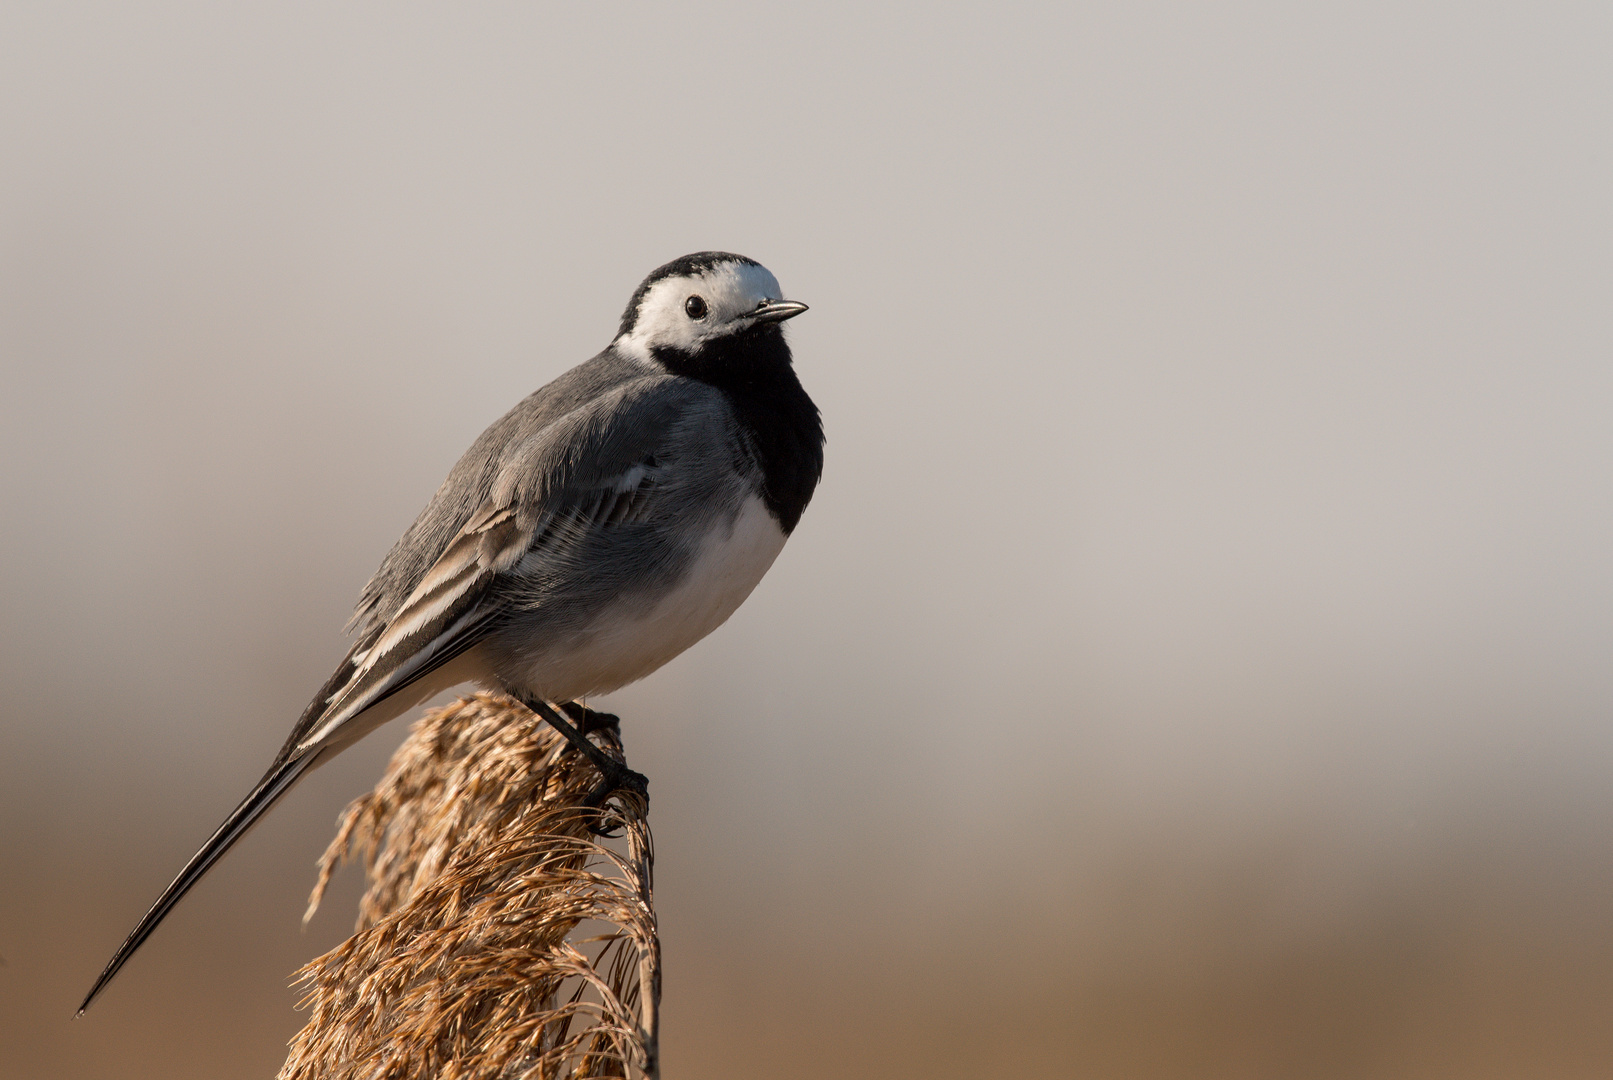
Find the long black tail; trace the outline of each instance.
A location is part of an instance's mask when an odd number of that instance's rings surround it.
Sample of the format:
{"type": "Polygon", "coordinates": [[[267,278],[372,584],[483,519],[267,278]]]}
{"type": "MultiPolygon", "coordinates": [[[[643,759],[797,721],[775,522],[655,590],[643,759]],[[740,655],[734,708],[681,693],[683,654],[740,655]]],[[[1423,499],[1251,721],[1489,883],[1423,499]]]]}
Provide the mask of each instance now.
{"type": "Polygon", "coordinates": [[[108,963],[75,1014],[82,1015],[96,997],[190,889],[247,832],[249,828],[283,796],[323,754],[318,750],[274,766],[192,858],[139,922],[108,963]]]}

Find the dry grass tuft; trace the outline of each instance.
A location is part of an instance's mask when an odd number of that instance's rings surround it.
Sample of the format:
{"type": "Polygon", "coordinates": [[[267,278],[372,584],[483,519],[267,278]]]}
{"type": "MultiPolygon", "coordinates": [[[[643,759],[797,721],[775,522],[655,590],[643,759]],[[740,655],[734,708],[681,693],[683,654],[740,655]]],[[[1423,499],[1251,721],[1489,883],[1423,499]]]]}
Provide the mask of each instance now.
{"type": "MultiPolygon", "coordinates": [[[[492,1080],[655,1076],[660,956],[651,896],[653,855],[645,802],[620,792],[606,803],[607,823],[622,834],[608,845],[588,832],[597,813],[583,805],[599,774],[548,725],[508,697],[480,693],[422,718],[374,791],[351,803],[324,858],[308,911],[311,916],[337,866],[362,852],[370,881],[354,936],[301,970],[310,1020],[293,1041],[279,1080],[492,1080]]],[[[611,756],[623,755],[614,719],[590,714],[580,727],[611,756]]]]}

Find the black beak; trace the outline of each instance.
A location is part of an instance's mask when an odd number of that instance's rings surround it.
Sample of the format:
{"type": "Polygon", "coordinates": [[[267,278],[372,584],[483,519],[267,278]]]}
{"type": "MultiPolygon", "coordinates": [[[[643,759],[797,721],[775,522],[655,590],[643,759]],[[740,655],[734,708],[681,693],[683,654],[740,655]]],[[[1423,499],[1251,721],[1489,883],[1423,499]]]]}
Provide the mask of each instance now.
{"type": "Polygon", "coordinates": [[[808,305],[799,302],[787,301],[765,301],[746,315],[758,322],[780,322],[794,317],[808,310],[808,305]]]}

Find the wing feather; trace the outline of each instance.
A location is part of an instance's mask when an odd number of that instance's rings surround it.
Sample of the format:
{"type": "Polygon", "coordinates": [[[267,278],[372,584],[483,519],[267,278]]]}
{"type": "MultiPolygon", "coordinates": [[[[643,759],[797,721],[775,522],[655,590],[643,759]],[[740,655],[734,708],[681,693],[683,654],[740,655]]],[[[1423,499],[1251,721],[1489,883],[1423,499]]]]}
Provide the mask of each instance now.
{"type": "Polygon", "coordinates": [[[514,507],[485,506],[465,525],[389,621],[350,654],[345,678],[326,690],[320,716],[297,738],[295,752],[306,752],[331,738],[336,732],[366,709],[437,669],[473,646],[484,628],[500,614],[503,604],[488,588],[497,575],[518,561],[531,544],[531,530],[522,528],[514,507]]]}
{"type": "Polygon", "coordinates": [[[692,415],[709,424],[711,402],[721,394],[688,384],[635,378],[561,415],[545,414],[535,396],[490,428],[466,455],[365,588],[352,622],[363,629],[348,657],[310,705],[282,751],[283,757],[305,752],[327,742],[359,714],[470,649],[507,612],[522,577],[534,573],[547,578],[601,531],[645,521],[667,469],[669,446],[692,415]]]}
{"type": "Polygon", "coordinates": [[[297,739],[293,753],[304,753],[332,739],[343,727],[367,709],[464,653],[507,608],[497,585],[506,573],[529,571],[531,558],[552,558],[556,549],[585,543],[590,535],[641,518],[659,476],[655,455],[646,453],[617,474],[603,477],[584,487],[572,486],[552,511],[524,524],[516,506],[484,504],[468,520],[389,620],[350,652],[343,677],[326,687],[319,716],[297,739]]]}
{"type": "Polygon", "coordinates": [[[358,639],[304,711],[265,777],[176,878],[119,949],[84,1002],[82,1011],[197,880],[306,772],[387,716],[384,700],[402,708],[401,692],[478,645],[514,607],[531,600],[520,588],[528,569],[546,581],[561,581],[580,567],[588,574],[596,568],[577,561],[604,529],[649,520],[667,447],[710,425],[722,393],[692,381],[647,375],[642,367],[608,351],[536,392],[482,433],[365,586],[348,628],[358,639]]]}

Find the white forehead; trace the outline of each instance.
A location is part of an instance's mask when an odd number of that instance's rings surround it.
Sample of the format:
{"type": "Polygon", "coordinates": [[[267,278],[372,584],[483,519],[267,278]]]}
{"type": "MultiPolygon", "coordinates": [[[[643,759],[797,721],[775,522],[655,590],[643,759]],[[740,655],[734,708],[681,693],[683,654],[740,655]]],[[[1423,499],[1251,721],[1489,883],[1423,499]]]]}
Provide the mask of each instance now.
{"type": "Polygon", "coordinates": [[[708,304],[729,306],[736,312],[753,308],[762,301],[782,299],[779,283],[772,273],[758,264],[746,262],[724,262],[697,274],[665,279],[651,289],[652,295],[663,286],[669,286],[680,304],[689,291],[699,291],[708,304]]]}
{"type": "Polygon", "coordinates": [[[736,321],[765,301],[784,298],[776,277],[764,267],[754,263],[727,261],[696,273],[668,277],[653,284],[640,302],[633,330],[617,339],[618,348],[646,358],[653,347],[693,349],[703,341],[739,329],[736,321]],[[700,295],[709,310],[704,320],[691,320],[684,308],[689,296],[700,295]]]}

